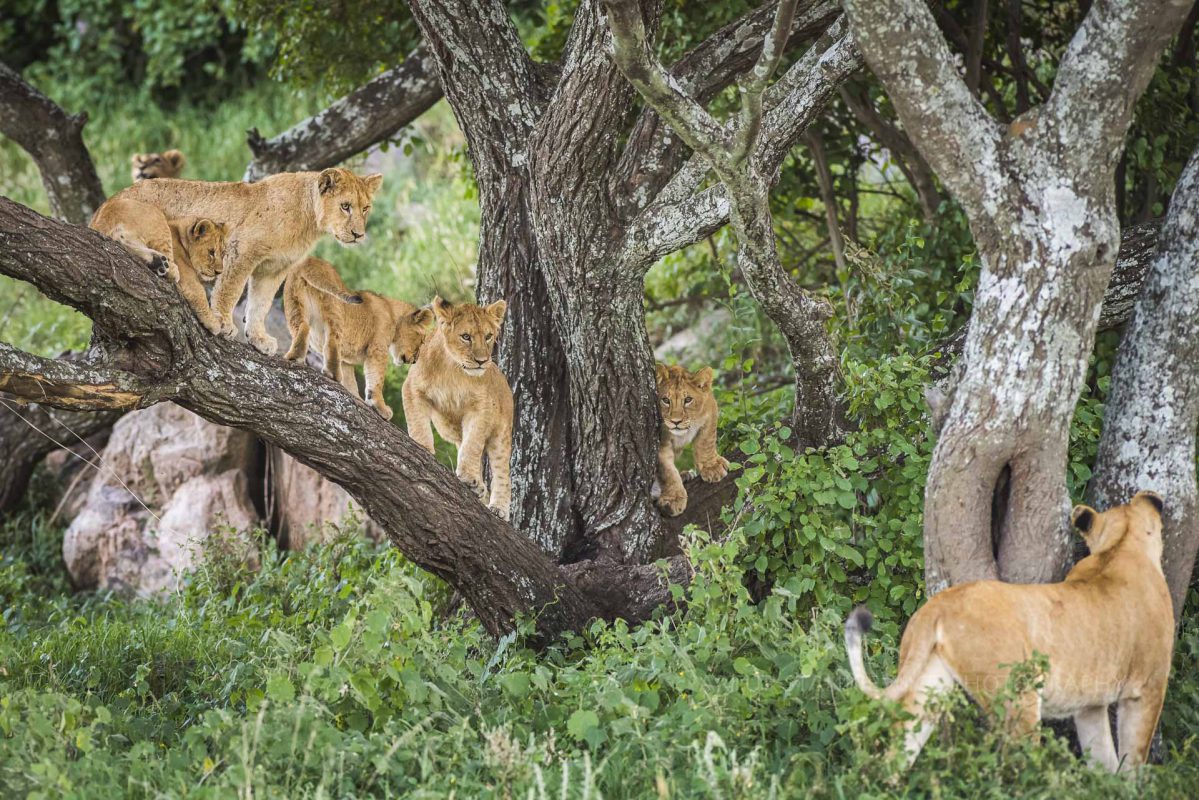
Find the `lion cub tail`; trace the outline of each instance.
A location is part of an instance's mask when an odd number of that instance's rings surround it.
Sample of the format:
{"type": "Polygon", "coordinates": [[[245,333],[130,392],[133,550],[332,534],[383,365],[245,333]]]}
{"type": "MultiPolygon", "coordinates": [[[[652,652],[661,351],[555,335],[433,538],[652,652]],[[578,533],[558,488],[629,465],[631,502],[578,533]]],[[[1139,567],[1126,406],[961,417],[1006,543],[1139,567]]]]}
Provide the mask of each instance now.
{"type": "Polygon", "coordinates": [[[313,269],[302,269],[299,275],[309,286],[348,304],[361,304],[363,300],[362,295],[355,293],[350,293],[344,284],[331,268],[327,270],[313,269]]]}
{"type": "Polygon", "coordinates": [[[853,676],[859,688],[868,696],[874,699],[882,697],[882,691],[876,686],[867,673],[864,661],[862,642],[863,636],[871,631],[873,624],[873,617],[870,611],[863,606],[859,606],[852,611],[845,622],[845,640],[853,676]]]}

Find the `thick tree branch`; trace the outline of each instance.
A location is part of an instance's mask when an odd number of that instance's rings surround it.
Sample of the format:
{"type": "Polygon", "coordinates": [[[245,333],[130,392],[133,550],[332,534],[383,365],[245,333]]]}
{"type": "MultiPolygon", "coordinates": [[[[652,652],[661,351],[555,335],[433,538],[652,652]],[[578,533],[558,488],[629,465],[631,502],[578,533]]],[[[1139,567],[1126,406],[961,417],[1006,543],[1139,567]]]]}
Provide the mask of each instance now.
{"type": "Polygon", "coordinates": [[[50,359],[26,353],[0,341],[0,394],[8,395],[22,403],[35,403],[74,411],[131,409],[146,404],[154,389],[138,376],[128,372],[97,367],[56,359],[50,359]]]}
{"type": "Polygon", "coordinates": [[[247,167],[244,180],[255,181],[277,172],[318,170],[337,165],[346,159],[394,136],[426,111],[442,97],[441,87],[427,47],[423,43],[409,53],[401,64],[386,71],[316,114],[268,140],[255,129],[248,131],[247,141],[254,157],[247,167]]]}
{"type": "Polygon", "coordinates": [[[954,58],[924,0],[844,0],[844,6],[853,31],[872,70],[885,85],[906,131],[920,131],[915,143],[931,167],[967,210],[981,209],[985,198],[999,188],[993,185],[999,160],[1000,130],[958,73],[954,58]]]}
{"type": "Polygon", "coordinates": [[[741,103],[738,128],[732,145],[731,156],[733,162],[738,163],[746,159],[757,143],[763,117],[762,98],[770,80],[774,75],[781,61],[796,11],[796,0],[780,0],[769,35],[765,38],[760,56],[750,73],[740,85],[741,103]]]}
{"type": "MultiPolygon", "coordinates": [[[[214,423],[249,430],[344,487],[410,560],[442,577],[462,593],[488,630],[497,633],[511,630],[518,615],[538,612],[538,630],[546,636],[584,624],[591,617],[603,614],[609,600],[579,590],[568,575],[529,540],[486,509],[458,479],[397,428],[383,421],[371,408],[310,367],[262,355],[244,344],[208,335],[169,281],[159,279],[116,245],[92,231],[55,222],[0,197],[0,273],[32,282],[48,294],[92,317],[100,347],[93,347],[92,357],[119,364],[144,391],[142,403],[168,399],[214,423]]],[[[81,367],[39,363],[41,374],[81,377],[90,385],[96,375],[81,367]]],[[[637,614],[650,606],[643,591],[650,587],[642,573],[621,571],[638,590],[637,614]]],[[[660,580],[655,591],[660,602],[669,596],[660,580]]],[[[608,592],[621,592],[620,586],[607,585],[608,592]]],[[[572,569],[585,574],[587,564],[572,569]]]]}
{"type": "Polygon", "coordinates": [[[82,137],[82,130],[87,121],[87,114],[70,115],[54,102],[21,79],[20,75],[0,62],[0,132],[15,142],[31,156],[39,169],[50,203],[52,214],[57,218],[78,224],[86,224],[105,198],[103,188],[82,137]]]}

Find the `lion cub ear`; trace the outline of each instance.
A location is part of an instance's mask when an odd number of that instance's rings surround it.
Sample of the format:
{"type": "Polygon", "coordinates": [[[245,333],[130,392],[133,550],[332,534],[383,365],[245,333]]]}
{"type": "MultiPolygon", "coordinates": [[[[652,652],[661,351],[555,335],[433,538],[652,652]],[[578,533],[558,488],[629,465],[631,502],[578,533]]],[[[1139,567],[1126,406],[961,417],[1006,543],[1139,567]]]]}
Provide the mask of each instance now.
{"type": "Polygon", "coordinates": [[[340,177],[340,170],[336,168],[327,168],[319,173],[318,178],[318,189],[320,194],[326,194],[334,190],[338,184],[340,177]]]}
{"type": "Polygon", "coordinates": [[[701,391],[706,391],[711,388],[713,377],[713,371],[711,367],[704,367],[691,375],[693,381],[701,391]]]}
{"type": "Polygon", "coordinates": [[[164,159],[170,163],[175,170],[181,170],[186,163],[186,159],[183,153],[178,150],[173,149],[167,151],[162,154],[164,159]]]}
{"type": "Polygon", "coordinates": [[[1164,512],[1164,501],[1160,494],[1156,492],[1148,490],[1142,490],[1133,497],[1134,502],[1139,499],[1147,500],[1155,509],[1160,516],[1164,512]]]}
{"type": "Polygon", "coordinates": [[[485,310],[497,326],[501,324],[507,307],[506,301],[502,300],[498,300],[485,307],[485,310]]]}
{"type": "Polygon", "coordinates": [[[655,374],[656,382],[660,384],[664,383],[668,379],[670,370],[669,366],[660,362],[655,362],[655,374]]]}
{"type": "Polygon", "coordinates": [[[437,320],[443,322],[447,322],[453,306],[450,302],[443,300],[439,295],[434,297],[431,304],[433,313],[437,320]]]}
{"type": "Polygon", "coordinates": [[[190,233],[193,240],[199,240],[208,234],[208,233],[215,224],[211,221],[206,219],[198,219],[191,228],[190,233]]]}
{"type": "Polygon", "coordinates": [[[380,187],[383,179],[383,175],[376,173],[364,177],[363,180],[366,186],[367,191],[372,195],[376,193],[380,187]]]}
{"type": "Polygon", "coordinates": [[[411,318],[412,324],[418,327],[423,327],[433,320],[434,316],[433,312],[428,308],[420,308],[412,313],[411,318]]]}
{"type": "Polygon", "coordinates": [[[134,153],[131,158],[131,164],[136,167],[141,165],[145,157],[145,155],[141,153],[134,153]]]}

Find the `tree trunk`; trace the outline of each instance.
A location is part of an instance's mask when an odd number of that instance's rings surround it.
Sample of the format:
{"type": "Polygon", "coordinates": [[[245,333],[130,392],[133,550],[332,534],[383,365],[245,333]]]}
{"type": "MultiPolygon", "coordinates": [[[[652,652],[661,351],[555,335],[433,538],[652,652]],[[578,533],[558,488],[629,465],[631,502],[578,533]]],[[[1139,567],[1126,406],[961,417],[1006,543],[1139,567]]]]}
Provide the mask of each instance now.
{"type": "Polygon", "coordinates": [[[32,157],[40,172],[50,203],[52,215],[61,220],[85,225],[105,198],[103,188],[82,138],[82,131],[87,121],[86,113],[71,115],[27,83],[12,69],[0,62],[0,132],[14,141],[32,157]]]}
{"type": "Polygon", "coordinates": [[[1120,345],[1112,376],[1112,389],[1106,403],[1104,424],[1093,477],[1087,489],[1092,504],[1101,509],[1124,502],[1137,491],[1150,488],[1164,497],[1163,532],[1163,569],[1171,592],[1176,625],[1180,619],[1199,545],[1199,493],[1196,486],[1196,426],[1199,421],[1199,260],[1199,151],[1195,152],[1178,181],[1162,231],[1159,250],[1120,345]]]}
{"type": "Polygon", "coordinates": [[[1184,0],[1100,3],[1090,10],[1059,64],[1053,92],[1047,102],[1001,129],[958,74],[953,58],[923,0],[846,0],[847,13],[868,62],[885,86],[905,127],[924,157],[967,212],[983,264],[965,347],[964,363],[930,467],[925,500],[926,587],[930,594],[956,583],[987,577],[1022,582],[1053,580],[1063,575],[1070,547],[1065,471],[1069,426],[1085,374],[1102,300],[1120,244],[1112,181],[1136,100],[1149,82],[1156,60],[1189,7],[1184,0]],[[998,479],[1011,471],[1005,507],[991,514],[998,479]],[[993,515],[1000,541],[992,539],[993,515]]]}

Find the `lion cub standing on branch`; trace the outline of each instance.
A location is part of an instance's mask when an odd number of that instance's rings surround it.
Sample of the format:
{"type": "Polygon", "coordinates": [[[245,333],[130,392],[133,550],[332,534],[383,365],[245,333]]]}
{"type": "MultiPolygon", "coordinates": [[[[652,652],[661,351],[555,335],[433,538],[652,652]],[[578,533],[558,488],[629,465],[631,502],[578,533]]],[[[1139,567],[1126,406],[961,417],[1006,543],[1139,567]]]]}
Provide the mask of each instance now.
{"type": "Polygon", "coordinates": [[[913,718],[903,723],[908,764],[915,760],[936,724],[924,707],[929,694],[960,685],[986,708],[995,692],[1004,687],[1011,667],[1040,652],[1049,658],[1043,687],[1017,699],[1009,711],[1017,731],[1036,736],[1040,718],[1074,717],[1080,745],[1091,761],[1114,771],[1144,764],[1163,703],[1171,662],[1174,632],[1171,600],[1162,571],[1162,498],[1143,490],[1127,504],[1101,513],[1081,504],[1072,511],[1073,525],[1083,536],[1092,554],[1080,561],[1060,584],[1018,585],[989,580],[962,584],[939,593],[913,615],[902,637],[897,678],[884,692],[869,679],[863,662],[862,635],[870,629],[871,615],[863,607],[853,611],[846,623],[845,638],[854,679],[866,695],[900,701],[913,718]],[[1119,757],[1114,749],[1107,707],[1117,703],[1119,757]]]}
{"type": "Polygon", "coordinates": [[[429,310],[371,292],[350,293],[333,266],[319,258],[309,257],[290,272],[284,288],[284,305],[293,343],[285,358],[300,361],[307,356],[311,331],[323,355],[326,374],[342,383],[349,392],[359,396],[354,364],[365,364],[366,398],[386,420],[390,420],[394,414],[383,398],[383,386],[389,354],[395,365],[415,362],[425,337],[425,328],[433,316],[429,310]]]}
{"type": "Polygon", "coordinates": [[[432,305],[437,325],[420,350],[420,356],[403,385],[402,397],[409,435],[432,453],[435,447],[430,422],[445,439],[458,445],[457,476],[476,490],[481,500],[503,519],[509,518],[510,494],[509,465],[513,424],[513,398],[509,384],[492,357],[507,304],[501,300],[484,307],[472,304],[453,305],[435,296],[432,305]],[[491,472],[490,501],[482,475],[482,456],[486,452],[491,472]]]}
{"type": "Polygon", "coordinates": [[[117,241],[161,276],[170,276],[203,325],[213,334],[220,329],[201,282],[211,282],[222,272],[226,237],[225,225],[208,220],[191,217],[168,220],[157,207],[138,201],[114,197],[101,205],[90,222],[90,227],[117,241]]]}
{"type": "Polygon", "coordinates": [[[669,366],[657,363],[655,371],[662,421],[659,438],[658,461],[659,506],[667,516],[677,516],[686,509],[687,494],[675,462],[678,453],[694,441],[694,459],[701,478],[707,482],[720,481],[728,472],[728,461],[717,452],[716,441],[719,412],[712,388],[713,371],[709,366],[692,373],[680,366],[669,366]]]}
{"type": "Polygon", "coordinates": [[[329,234],[348,247],[364,240],[371,201],[382,180],[381,174],[359,177],[345,169],[333,168],[318,172],[281,173],[256,183],[187,181],[162,178],[139,181],[115,197],[138,200],[157,206],[168,218],[195,216],[211,218],[228,226],[228,248],[225,267],[214,288],[211,304],[222,334],[232,336],[235,330],[231,312],[249,281],[245,333],[251,345],[270,356],[277,351],[277,341],[266,332],[265,319],[274,297],[293,265],[307,256],[322,235],[329,234]]]}

